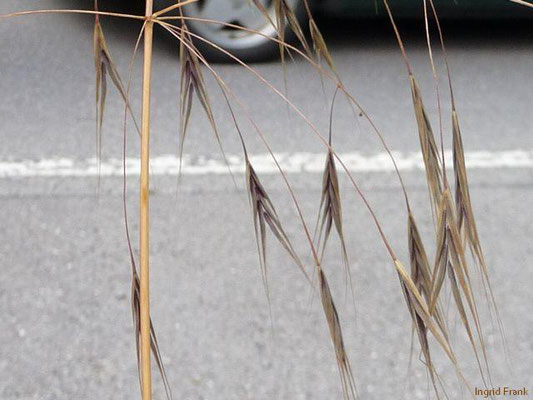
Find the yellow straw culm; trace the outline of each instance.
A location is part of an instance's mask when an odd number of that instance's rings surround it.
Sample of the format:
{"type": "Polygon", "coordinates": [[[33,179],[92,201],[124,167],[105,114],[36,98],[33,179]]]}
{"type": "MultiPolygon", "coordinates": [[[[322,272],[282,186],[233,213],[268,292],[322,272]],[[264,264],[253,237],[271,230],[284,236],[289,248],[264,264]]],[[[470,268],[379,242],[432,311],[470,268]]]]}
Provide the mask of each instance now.
{"type": "MultiPolygon", "coordinates": [[[[141,354],[141,385],[142,400],[152,400],[151,369],[151,362],[150,358],[151,352],[150,319],[149,286],[149,170],[150,117],[150,103],[152,59],[153,21],[148,21],[145,28],[144,39],[144,54],[142,98],[141,143],[141,166],[140,189],[140,310],[141,354]]],[[[151,17],[153,8],[153,0],[146,0],[146,16],[151,17]]]]}

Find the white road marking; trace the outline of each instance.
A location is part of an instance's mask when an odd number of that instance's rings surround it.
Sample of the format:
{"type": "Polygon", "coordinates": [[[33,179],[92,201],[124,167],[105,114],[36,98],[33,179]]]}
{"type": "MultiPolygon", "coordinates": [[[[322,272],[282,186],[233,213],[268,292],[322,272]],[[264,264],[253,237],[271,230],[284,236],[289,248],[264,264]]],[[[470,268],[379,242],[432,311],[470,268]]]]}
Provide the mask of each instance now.
{"type": "MultiPolygon", "coordinates": [[[[96,159],[77,160],[69,158],[52,158],[37,160],[0,161],[0,178],[53,177],[92,177],[99,175],[96,159]]],[[[467,152],[465,156],[468,169],[522,168],[533,169],[533,150],[511,150],[509,151],[477,151],[467,152]]],[[[275,153],[282,168],[289,173],[321,173],[324,167],[325,157],[324,153],[297,152],[297,153],[275,153]]],[[[393,172],[393,166],[386,152],[367,155],[357,152],[339,153],[348,170],[355,172],[393,172]]],[[[228,174],[228,167],[222,159],[203,156],[184,155],[181,173],[188,175],[228,174]]],[[[176,155],[161,155],[151,158],[151,173],[155,175],[178,175],[179,159],[176,155]]],[[[420,152],[407,153],[393,152],[400,171],[422,170],[424,167],[420,152]]],[[[269,153],[250,155],[250,160],[257,173],[266,174],[279,173],[269,153]]],[[[100,173],[102,177],[123,176],[123,159],[108,159],[101,162],[100,173]]],[[[239,155],[228,155],[228,162],[233,173],[243,173],[245,169],[243,157],[239,155]]],[[[127,175],[139,175],[140,163],[138,158],[126,158],[127,175]]],[[[452,166],[452,152],[446,152],[447,166],[452,166]]],[[[343,171],[339,165],[338,170],[343,171]]]]}

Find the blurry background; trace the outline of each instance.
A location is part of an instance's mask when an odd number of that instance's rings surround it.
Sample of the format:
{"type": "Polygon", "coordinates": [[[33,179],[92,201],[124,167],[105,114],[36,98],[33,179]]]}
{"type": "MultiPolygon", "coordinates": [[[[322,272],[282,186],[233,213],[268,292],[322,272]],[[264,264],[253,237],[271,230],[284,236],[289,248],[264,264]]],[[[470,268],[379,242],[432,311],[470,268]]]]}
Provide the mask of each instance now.
{"type": "MultiPolygon", "coordinates": [[[[92,16],[42,15],[0,20],[0,266],[0,338],[0,398],[8,400],[132,399],[139,396],[129,299],[130,269],[122,212],[122,177],[103,177],[99,197],[94,172],[78,178],[68,173],[95,156],[94,71],[92,53],[92,16]],[[55,166],[48,177],[22,173],[18,166],[35,162],[55,166]]],[[[272,333],[260,272],[243,175],[236,173],[237,189],[228,174],[184,174],[178,188],[176,175],[155,175],[152,180],[152,313],[175,399],[340,399],[337,366],[319,299],[312,295],[303,278],[273,238],[269,243],[269,267],[274,329],[272,333]]],[[[533,138],[531,125],[533,33],[530,22],[516,19],[491,20],[483,19],[445,20],[444,29],[466,152],[487,157],[489,164],[469,171],[472,199],[510,349],[512,366],[506,361],[498,335],[484,312],[485,331],[493,368],[494,386],[530,387],[533,368],[532,264],[533,138]]],[[[408,372],[411,326],[395,272],[367,212],[342,174],[345,230],[355,287],[355,302],[346,294],[338,242],[332,234],[325,264],[343,325],[345,339],[361,399],[426,398],[433,396],[416,349],[408,372]]],[[[344,83],[369,113],[394,151],[409,155],[419,147],[405,67],[388,22],[382,19],[358,19],[324,15],[318,19],[344,83]]],[[[223,64],[215,68],[248,106],[273,149],[291,159],[297,151],[320,155],[325,150],[309,128],[277,97],[240,67],[223,64]]],[[[154,64],[152,156],[177,155],[179,121],[179,59],[176,44],[161,31],[157,32],[154,64]]],[[[398,181],[386,167],[373,172],[355,173],[400,257],[407,266],[406,219],[398,181]]],[[[333,87],[299,59],[287,63],[287,95],[325,133],[333,87]]],[[[365,119],[353,114],[343,99],[338,101],[335,111],[333,144],[339,151],[379,157],[383,150],[365,119]]],[[[439,126],[434,86],[428,60],[422,19],[399,20],[399,26],[436,132],[439,126]]],[[[260,175],[302,259],[311,260],[294,208],[278,173],[260,175]]],[[[222,163],[220,151],[197,103],[184,149],[195,164],[222,163]]],[[[124,78],[140,24],[105,18],[102,22],[110,48],[124,78]]],[[[110,82],[104,128],[103,160],[122,158],[123,104],[110,82]]],[[[433,259],[432,222],[423,170],[403,171],[426,245],[433,259]]],[[[303,171],[289,175],[310,226],[314,226],[321,188],[321,173],[303,171]]],[[[241,154],[239,142],[215,83],[205,72],[213,107],[227,154],[241,154]]],[[[5,0],[0,3],[0,14],[30,8],[88,8],[91,2],[59,0],[25,2],[5,0]]],[[[459,324],[456,347],[473,386],[482,386],[459,324]]],[[[128,181],[128,201],[133,244],[137,249],[137,177],[133,174],[128,181]]],[[[461,398],[454,372],[438,350],[434,354],[452,399],[461,398]]],[[[445,146],[451,149],[448,99],[442,59],[436,50],[443,94],[445,146]]],[[[253,66],[277,87],[283,89],[283,74],[278,62],[264,62],[253,66]]],[[[266,151],[249,124],[240,118],[250,152],[256,155],[266,151]]],[[[135,110],[139,109],[140,63],[137,59],[131,99],[135,110]]],[[[128,129],[128,156],[137,157],[139,144],[134,130],[128,129]]],[[[156,398],[164,398],[158,384],[156,398]]]]}

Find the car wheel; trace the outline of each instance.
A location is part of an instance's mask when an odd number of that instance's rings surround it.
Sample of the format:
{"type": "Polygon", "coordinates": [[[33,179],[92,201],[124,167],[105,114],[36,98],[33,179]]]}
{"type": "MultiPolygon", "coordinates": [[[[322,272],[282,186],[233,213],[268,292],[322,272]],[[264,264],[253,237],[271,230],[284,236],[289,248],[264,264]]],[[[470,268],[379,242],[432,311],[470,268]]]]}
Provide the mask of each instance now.
{"type": "MultiPolygon", "coordinates": [[[[266,37],[219,24],[188,20],[187,25],[191,31],[231,53],[246,62],[259,61],[270,59],[279,54],[279,45],[267,37],[277,37],[276,29],[265,15],[253,4],[252,0],[200,0],[184,7],[184,15],[188,17],[214,20],[239,26],[261,32],[266,37]]],[[[200,40],[195,40],[195,44],[206,58],[211,61],[230,61],[229,57],[210,45],[200,40]]],[[[268,12],[271,21],[275,21],[274,0],[258,0],[268,12]]],[[[294,9],[297,16],[302,18],[303,14],[298,0],[286,0],[288,5],[294,9]]],[[[286,32],[286,40],[290,38],[290,33],[286,32]]]]}

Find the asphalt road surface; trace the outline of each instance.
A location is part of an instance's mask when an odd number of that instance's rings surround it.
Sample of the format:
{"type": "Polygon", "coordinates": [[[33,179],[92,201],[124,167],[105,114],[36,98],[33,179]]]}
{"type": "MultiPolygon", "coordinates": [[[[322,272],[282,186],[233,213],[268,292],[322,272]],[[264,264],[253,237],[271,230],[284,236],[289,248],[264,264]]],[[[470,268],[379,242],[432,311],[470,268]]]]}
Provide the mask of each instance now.
{"type": "MultiPolygon", "coordinates": [[[[57,400],[136,399],[139,393],[129,300],[130,268],[124,229],[121,175],[123,105],[110,84],[105,120],[102,175],[99,196],[93,158],[95,154],[94,83],[91,16],[41,15],[0,21],[0,377],[1,400],[57,400]]],[[[257,257],[252,222],[241,170],[235,169],[236,188],[226,171],[216,141],[196,103],[186,143],[187,162],[179,185],[175,174],[179,120],[179,73],[177,45],[157,30],[154,64],[152,154],[152,294],[153,317],[175,399],[341,399],[337,365],[320,303],[282,249],[269,236],[268,259],[273,321],[271,325],[257,257]]],[[[533,101],[533,33],[529,24],[507,23],[482,24],[468,21],[445,24],[454,86],[469,164],[472,199],[509,347],[511,361],[507,361],[495,328],[482,310],[483,322],[492,367],[493,385],[533,389],[532,243],[533,165],[532,105],[533,101]]],[[[369,214],[345,177],[341,174],[345,228],[356,299],[346,294],[338,241],[332,236],[324,263],[338,307],[347,347],[361,399],[433,398],[416,346],[409,369],[411,327],[396,275],[369,214]]],[[[424,174],[416,160],[418,142],[405,67],[387,22],[323,21],[339,74],[382,132],[393,151],[405,161],[401,168],[424,239],[433,259],[434,238],[424,174]]],[[[272,92],[240,67],[221,64],[215,68],[247,106],[274,151],[281,154],[286,166],[297,165],[288,174],[307,222],[313,228],[320,199],[320,156],[325,150],[311,129],[272,92]]],[[[383,225],[392,246],[407,266],[405,208],[397,181],[370,126],[339,97],[334,116],[333,147],[353,158],[353,173],[383,225]]],[[[287,63],[287,89],[278,63],[254,65],[258,72],[286,93],[322,132],[327,132],[328,110],[334,88],[301,60],[287,63]]],[[[300,256],[310,266],[311,258],[296,211],[280,176],[266,163],[257,169],[300,256]]],[[[438,132],[437,104],[421,21],[399,23],[434,126],[438,132]]],[[[125,75],[139,25],[105,18],[104,23],[109,45],[120,69],[125,75]]],[[[223,144],[233,166],[242,166],[240,143],[214,81],[205,75],[223,144]]],[[[127,196],[133,245],[137,249],[137,174],[138,138],[128,123],[128,157],[132,157],[127,196]]],[[[435,347],[435,360],[451,399],[468,398],[449,363],[435,347]]],[[[473,387],[483,386],[459,323],[455,343],[463,367],[473,387]]],[[[84,2],[3,0],[0,14],[28,7],[81,7],[84,2]]],[[[242,112],[237,112],[249,150],[259,164],[266,150],[242,112]]],[[[441,78],[445,148],[451,149],[446,81],[441,78]]],[[[140,63],[136,60],[132,107],[139,109],[140,63]]],[[[437,68],[444,73],[441,54],[437,51],[437,68]]],[[[485,311],[483,292],[478,289],[480,308],[485,311]]],[[[156,399],[164,398],[156,377],[156,399]]]]}

